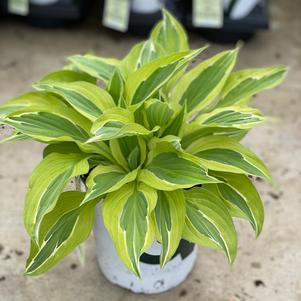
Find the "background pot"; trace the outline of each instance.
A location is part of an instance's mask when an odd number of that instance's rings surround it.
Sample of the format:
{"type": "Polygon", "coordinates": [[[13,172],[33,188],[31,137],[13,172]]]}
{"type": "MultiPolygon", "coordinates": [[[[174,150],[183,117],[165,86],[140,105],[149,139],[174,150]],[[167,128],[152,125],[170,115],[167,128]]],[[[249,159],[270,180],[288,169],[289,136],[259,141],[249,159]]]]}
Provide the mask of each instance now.
{"type": "Polygon", "coordinates": [[[140,279],[130,272],[121,261],[116,253],[113,242],[109,234],[104,226],[101,214],[101,205],[99,204],[96,208],[94,230],[94,234],[96,241],[96,249],[98,262],[101,270],[105,277],[111,282],[136,293],[142,293],[151,294],[164,292],[178,285],[184,281],[193,268],[197,254],[197,246],[184,240],[182,240],[179,247],[174,256],[163,269],[160,268],[159,259],[159,255],[161,250],[161,246],[158,242],[154,241],[151,247],[141,257],[140,264],[142,279],[140,279]]]}

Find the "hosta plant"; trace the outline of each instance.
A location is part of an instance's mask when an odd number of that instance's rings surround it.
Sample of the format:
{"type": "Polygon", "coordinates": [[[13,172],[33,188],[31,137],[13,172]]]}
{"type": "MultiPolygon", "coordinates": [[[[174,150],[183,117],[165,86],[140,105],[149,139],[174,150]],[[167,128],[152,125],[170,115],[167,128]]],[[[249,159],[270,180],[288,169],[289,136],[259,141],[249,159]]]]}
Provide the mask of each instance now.
{"type": "Polygon", "coordinates": [[[113,240],[118,254],[128,269],[139,276],[139,259],[155,239],[162,243],[161,263],[162,267],[169,261],[178,247],[179,241],[183,239],[224,252],[231,264],[235,258],[237,249],[236,233],[232,217],[247,219],[257,235],[261,232],[264,218],[264,212],[261,200],[249,176],[273,180],[263,161],[239,142],[251,129],[267,120],[259,110],[249,106],[252,96],[259,92],[276,86],[282,81],[286,73],[286,68],[281,66],[233,71],[239,48],[221,52],[195,66],[190,66],[206,48],[190,49],[182,26],[165,10],[163,20],[156,25],[149,39],[134,46],[122,60],[103,58],[89,54],[70,56],[70,63],[62,70],[49,74],[33,85],[35,91],[24,94],[0,106],[0,121],[14,129],[14,134],[3,142],[31,139],[47,144],[42,160],[32,173],[25,202],[25,227],[31,239],[31,248],[26,268],[26,275],[37,275],[45,272],[89,237],[93,223],[95,206],[99,202],[103,202],[101,207],[104,223],[113,240]],[[87,192],[63,190],[71,179],[80,175],[85,183],[87,192]]]}

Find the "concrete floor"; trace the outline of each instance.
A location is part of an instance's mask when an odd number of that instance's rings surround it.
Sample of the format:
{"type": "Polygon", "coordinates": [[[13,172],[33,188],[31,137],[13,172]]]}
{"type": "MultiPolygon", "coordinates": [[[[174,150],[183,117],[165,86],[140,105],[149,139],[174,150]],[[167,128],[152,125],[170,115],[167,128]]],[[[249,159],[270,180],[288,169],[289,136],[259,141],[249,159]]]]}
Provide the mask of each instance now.
{"type": "MultiPolygon", "coordinates": [[[[89,239],[87,246],[87,262],[85,267],[80,267],[74,254],[69,256],[47,274],[37,278],[29,278],[22,275],[29,246],[27,237],[23,227],[23,202],[28,176],[41,158],[42,145],[32,142],[0,146],[0,301],[19,301],[54,300],[59,301],[80,300],[119,300],[128,301],[135,300],[172,301],[176,300],[237,301],[249,300],[280,301],[301,301],[301,187],[300,183],[301,169],[301,106],[300,102],[301,88],[301,0],[280,1],[276,0],[272,3],[272,27],[270,31],[259,33],[255,39],[245,45],[241,51],[238,64],[238,68],[253,67],[277,64],[285,64],[290,66],[289,76],[285,83],[274,91],[265,92],[256,98],[255,104],[267,114],[278,118],[278,122],[267,124],[254,131],[245,139],[245,143],[259,154],[267,163],[279,184],[279,188],[275,189],[267,184],[259,182],[258,187],[265,202],[266,218],[264,229],[259,239],[255,240],[248,223],[238,222],[237,226],[239,234],[239,250],[236,262],[231,268],[222,254],[200,247],[197,264],[187,281],[172,291],[160,295],[150,296],[136,295],[112,285],[100,274],[94,253],[95,245],[93,238],[89,239]]],[[[65,62],[66,56],[91,50],[103,56],[122,57],[138,39],[117,34],[112,35],[107,31],[95,29],[89,23],[82,29],[75,28],[55,30],[44,30],[27,26],[17,22],[0,21],[0,103],[29,89],[30,85],[44,74],[61,67],[65,62]]],[[[205,42],[197,36],[192,36],[193,47],[199,47],[205,42]]],[[[213,44],[209,54],[215,53],[225,47],[213,44]]]]}

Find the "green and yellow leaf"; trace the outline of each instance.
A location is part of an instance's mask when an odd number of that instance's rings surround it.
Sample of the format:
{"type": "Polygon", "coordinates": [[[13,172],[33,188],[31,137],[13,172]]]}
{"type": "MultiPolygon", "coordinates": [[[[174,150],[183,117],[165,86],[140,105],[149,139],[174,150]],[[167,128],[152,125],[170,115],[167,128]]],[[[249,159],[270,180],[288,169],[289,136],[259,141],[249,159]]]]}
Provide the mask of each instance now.
{"type": "Polygon", "coordinates": [[[228,172],[242,174],[252,175],[264,178],[269,181],[273,181],[271,175],[264,163],[251,151],[233,139],[226,137],[215,137],[214,136],[200,139],[190,145],[186,150],[188,152],[202,159],[202,164],[211,170],[228,172]]]}
{"type": "Polygon", "coordinates": [[[102,197],[106,194],[117,190],[126,184],[130,182],[134,181],[137,176],[137,169],[130,172],[126,172],[121,168],[117,166],[111,165],[102,166],[100,165],[93,169],[86,180],[87,192],[86,196],[83,202],[88,202],[94,199],[102,197]]]}
{"type": "Polygon", "coordinates": [[[107,82],[111,79],[115,70],[115,67],[119,65],[120,62],[118,60],[110,58],[103,58],[95,56],[90,54],[85,54],[87,55],[75,55],[68,58],[77,69],[82,72],[86,73],[91,76],[104,81],[107,82]]]}
{"type": "Polygon", "coordinates": [[[204,138],[210,136],[224,136],[229,137],[235,140],[239,141],[247,134],[248,130],[230,127],[209,126],[205,125],[200,125],[196,123],[186,124],[185,127],[184,134],[181,143],[184,149],[185,149],[191,144],[201,138],[204,138]]]}
{"type": "Polygon", "coordinates": [[[154,157],[147,167],[139,172],[138,179],[143,182],[149,186],[159,190],[170,191],[182,188],[189,188],[199,184],[208,183],[213,183],[217,181],[216,179],[208,175],[207,171],[202,165],[185,158],[180,153],[172,152],[164,152],[166,153],[161,153],[155,156],[154,157]]]}
{"type": "Polygon", "coordinates": [[[104,111],[110,108],[115,107],[114,101],[112,97],[109,93],[95,85],[88,82],[81,81],[73,82],[63,82],[45,81],[35,84],[34,88],[44,91],[53,93],[60,96],[66,100],[72,107],[84,116],[89,119],[93,121],[97,119],[104,111]]]}
{"type": "Polygon", "coordinates": [[[88,238],[92,229],[94,221],[94,210],[95,202],[87,204],[81,207],[78,207],[84,197],[84,193],[78,192],[66,192],[60,195],[56,208],[46,216],[41,225],[41,240],[40,247],[33,241],[31,245],[31,252],[26,267],[25,273],[28,275],[39,275],[47,271],[79,245],[88,238]]]}
{"type": "Polygon", "coordinates": [[[259,110],[247,107],[242,107],[234,106],[232,107],[218,108],[206,114],[202,114],[198,117],[195,120],[192,124],[219,127],[230,127],[240,129],[250,129],[261,124],[266,121],[266,118],[262,116],[261,112],[259,110]]]}
{"type": "Polygon", "coordinates": [[[179,104],[187,106],[187,112],[199,111],[203,109],[213,102],[222,89],[227,79],[235,64],[237,55],[238,49],[223,52],[203,62],[184,75],[179,81],[173,91],[170,98],[174,105],[179,104]]]}
{"type": "Polygon", "coordinates": [[[276,66],[274,67],[263,68],[257,69],[247,69],[232,73],[229,77],[221,93],[222,98],[217,105],[220,107],[224,107],[231,106],[239,104],[248,98],[264,90],[273,88],[281,83],[284,79],[287,73],[287,68],[284,66],[276,66]]]}
{"type": "Polygon", "coordinates": [[[221,179],[224,183],[218,183],[217,186],[220,193],[223,198],[227,201],[230,206],[230,213],[234,216],[242,217],[248,220],[253,228],[257,236],[259,235],[262,229],[263,224],[264,220],[264,210],[262,202],[260,197],[255,187],[247,176],[240,175],[228,173],[223,173],[219,172],[214,174],[217,178],[221,179]]]}
{"type": "Polygon", "coordinates": [[[162,250],[160,258],[160,264],[163,268],[167,262],[171,259],[177,249],[182,236],[183,229],[185,222],[186,209],[185,208],[185,201],[184,194],[182,190],[177,190],[173,191],[158,191],[158,197],[157,204],[155,210],[155,214],[156,222],[160,236],[160,240],[162,245],[162,250]]]}
{"type": "Polygon", "coordinates": [[[144,163],[146,154],[146,144],[144,140],[140,137],[134,136],[127,136],[117,139],[111,139],[109,142],[111,152],[115,160],[126,170],[131,170],[136,169],[140,165],[144,163]],[[135,165],[134,161],[137,161],[135,165]],[[136,156],[136,160],[135,159],[136,156]]]}
{"type": "Polygon", "coordinates": [[[67,83],[70,82],[83,81],[88,82],[94,84],[96,84],[96,79],[93,77],[85,73],[78,72],[73,70],[59,70],[48,74],[42,78],[39,82],[40,83],[46,82],[48,83],[52,81],[55,82],[63,82],[67,83]]]}
{"type": "Polygon", "coordinates": [[[173,116],[174,112],[169,106],[167,102],[161,102],[160,100],[156,99],[148,99],[144,104],[144,112],[146,116],[147,124],[149,129],[153,129],[156,126],[164,127],[169,121],[172,116],[173,116]]]}
{"type": "Polygon", "coordinates": [[[217,196],[204,189],[200,188],[194,188],[189,190],[184,191],[186,203],[186,225],[183,234],[183,238],[189,241],[215,249],[224,251],[230,263],[233,263],[237,250],[237,240],[235,228],[231,217],[225,204],[224,203],[213,199],[217,196]]]}
{"type": "Polygon", "coordinates": [[[120,108],[115,108],[108,111],[95,121],[92,127],[91,131],[94,136],[88,140],[88,144],[89,143],[97,141],[102,141],[124,137],[128,136],[141,135],[148,135],[160,129],[156,127],[150,131],[143,126],[135,122],[134,114],[127,110],[120,108]]]}
{"type": "Polygon", "coordinates": [[[67,154],[51,153],[43,159],[35,169],[30,178],[28,191],[26,195],[24,219],[26,229],[29,234],[36,239],[38,238],[40,224],[44,216],[54,208],[58,198],[69,181],[72,177],[86,174],[89,170],[89,166],[88,161],[89,155],[77,153],[73,154],[67,154]]]}
{"type": "Polygon", "coordinates": [[[187,37],[185,30],[182,26],[167,10],[163,9],[163,20],[158,23],[155,27],[151,34],[151,40],[155,43],[156,47],[161,55],[166,55],[182,51],[188,50],[189,48],[187,37]]]}
{"type": "Polygon", "coordinates": [[[117,106],[121,104],[124,90],[124,81],[119,70],[119,69],[116,68],[108,85],[107,89],[109,93],[113,99],[116,105],[117,106]]]}
{"type": "Polygon", "coordinates": [[[194,51],[186,51],[174,54],[159,58],[145,65],[133,73],[129,75],[125,83],[125,99],[128,104],[136,104],[142,102],[148,98],[150,98],[178,71],[188,62],[192,60],[195,56],[199,54],[200,50],[194,51]]]}
{"type": "Polygon", "coordinates": [[[144,253],[151,244],[153,242],[155,230],[151,220],[151,214],[156,205],[157,197],[157,191],[143,184],[137,185],[136,182],[127,184],[118,190],[107,195],[104,201],[102,210],[103,214],[104,223],[114,242],[117,253],[129,270],[140,277],[139,259],[142,253],[144,253]]]}
{"type": "Polygon", "coordinates": [[[0,139],[0,145],[3,144],[17,142],[26,140],[30,139],[30,137],[26,135],[16,131],[11,135],[10,136],[3,138],[5,139],[0,139]]]}

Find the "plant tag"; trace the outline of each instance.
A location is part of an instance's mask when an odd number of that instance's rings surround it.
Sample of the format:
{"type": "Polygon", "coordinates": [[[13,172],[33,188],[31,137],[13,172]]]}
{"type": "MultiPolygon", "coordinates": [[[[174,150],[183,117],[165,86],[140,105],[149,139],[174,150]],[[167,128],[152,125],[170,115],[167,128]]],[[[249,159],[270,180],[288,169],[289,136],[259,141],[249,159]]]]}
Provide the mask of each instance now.
{"type": "Polygon", "coordinates": [[[222,0],[193,0],[193,12],[192,17],[193,25],[196,27],[220,28],[223,26],[223,4],[222,0]]]}
{"type": "Polygon", "coordinates": [[[29,0],[8,0],[8,12],[13,14],[25,16],[28,15],[29,11],[29,0]]]}
{"type": "Polygon", "coordinates": [[[131,4],[130,0],[106,0],[105,3],[103,18],[103,25],[118,31],[125,32],[127,31],[129,22],[130,4],[131,4]]]}

